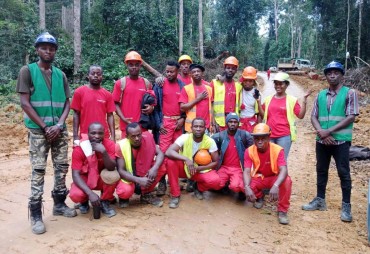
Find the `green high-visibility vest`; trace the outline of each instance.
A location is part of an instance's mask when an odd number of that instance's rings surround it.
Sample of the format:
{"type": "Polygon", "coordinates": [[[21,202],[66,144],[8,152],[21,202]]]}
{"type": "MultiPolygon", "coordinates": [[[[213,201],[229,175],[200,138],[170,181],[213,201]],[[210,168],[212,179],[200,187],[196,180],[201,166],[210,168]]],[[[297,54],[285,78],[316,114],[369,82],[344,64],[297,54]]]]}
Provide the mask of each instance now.
{"type": "MultiPolygon", "coordinates": [[[[349,88],[342,85],[342,87],[337,94],[334,102],[331,106],[330,112],[328,111],[327,104],[327,95],[328,89],[322,90],[318,95],[318,118],[320,125],[322,129],[328,129],[337,124],[341,121],[346,118],[346,99],[349,88]]],[[[342,141],[352,141],[352,135],[353,123],[351,123],[344,128],[332,133],[331,134],[335,140],[342,141]]],[[[319,140],[319,137],[315,138],[319,140]]]]}
{"type": "MultiPolygon", "coordinates": [[[[59,119],[62,115],[66,99],[63,80],[63,74],[61,70],[55,67],[52,67],[51,85],[51,90],[48,89],[46,82],[39,67],[36,62],[28,65],[30,71],[32,82],[34,86],[34,93],[30,97],[30,102],[32,106],[37,113],[43,121],[47,126],[52,126],[58,123],[59,119]]],[[[38,125],[29,118],[27,114],[24,114],[24,120],[26,127],[31,128],[40,128],[40,126],[38,125]]]]}

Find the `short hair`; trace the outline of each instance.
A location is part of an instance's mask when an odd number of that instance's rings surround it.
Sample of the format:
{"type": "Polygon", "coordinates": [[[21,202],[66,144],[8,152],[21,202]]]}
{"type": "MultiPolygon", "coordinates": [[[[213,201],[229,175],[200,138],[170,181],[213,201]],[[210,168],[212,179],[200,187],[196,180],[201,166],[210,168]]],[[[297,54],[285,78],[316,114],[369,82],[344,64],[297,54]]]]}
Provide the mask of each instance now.
{"type": "Polygon", "coordinates": [[[99,122],[94,122],[90,124],[88,128],[88,132],[90,132],[91,128],[96,125],[102,127],[104,131],[104,129],[105,129],[103,125],[99,122]]]}
{"type": "Polygon", "coordinates": [[[173,60],[167,62],[167,66],[177,67],[175,68],[177,69],[181,68],[180,67],[179,63],[173,60]]]}
{"type": "Polygon", "coordinates": [[[99,65],[92,64],[94,65],[90,65],[88,69],[88,75],[90,72],[91,68],[100,68],[102,72],[103,75],[103,68],[99,65]]]}
{"type": "Polygon", "coordinates": [[[126,127],[126,136],[128,134],[128,130],[131,128],[132,129],[137,128],[139,126],[140,128],[140,125],[136,122],[133,122],[129,123],[126,127]]]}
{"type": "Polygon", "coordinates": [[[195,121],[199,121],[199,120],[203,122],[205,127],[206,123],[205,120],[201,117],[197,117],[193,119],[191,125],[192,126],[193,126],[195,121]]]}

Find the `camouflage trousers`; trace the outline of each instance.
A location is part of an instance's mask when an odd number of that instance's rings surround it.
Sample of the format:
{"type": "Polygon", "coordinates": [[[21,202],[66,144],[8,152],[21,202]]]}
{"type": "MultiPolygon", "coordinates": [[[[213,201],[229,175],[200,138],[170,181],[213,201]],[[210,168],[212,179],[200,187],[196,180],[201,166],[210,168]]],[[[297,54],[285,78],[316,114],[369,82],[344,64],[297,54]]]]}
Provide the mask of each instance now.
{"type": "Polygon", "coordinates": [[[29,155],[32,168],[31,183],[31,190],[30,201],[41,201],[44,190],[44,179],[49,151],[50,149],[54,172],[54,191],[58,193],[68,193],[66,186],[65,180],[69,165],[68,162],[68,133],[66,129],[60,133],[59,137],[51,142],[48,141],[42,131],[38,130],[29,130],[28,136],[29,144],[29,155]]]}

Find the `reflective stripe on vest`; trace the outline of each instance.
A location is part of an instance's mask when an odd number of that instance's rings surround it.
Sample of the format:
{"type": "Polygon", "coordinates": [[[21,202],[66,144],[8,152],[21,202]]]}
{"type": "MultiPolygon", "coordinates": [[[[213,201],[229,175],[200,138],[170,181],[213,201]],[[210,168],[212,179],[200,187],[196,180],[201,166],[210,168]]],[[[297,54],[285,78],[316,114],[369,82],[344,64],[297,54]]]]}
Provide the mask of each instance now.
{"type": "MultiPolygon", "coordinates": [[[[63,112],[66,99],[65,91],[64,86],[63,74],[61,70],[55,67],[52,67],[51,85],[51,92],[48,87],[41,71],[36,62],[28,65],[33,85],[35,89],[33,94],[30,97],[30,103],[38,115],[44,122],[47,126],[51,126],[57,124],[63,112]]],[[[26,127],[31,128],[35,128],[39,129],[40,127],[35,123],[25,114],[24,120],[26,127]]]]}
{"type": "MultiPolygon", "coordinates": [[[[213,111],[215,120],[217,124],[223,127],[226,125],[225,120],[225,85],[218,80],[214,79],[212,80],[214,87],[214,94],[213,111]]],[[[234,82],[235,90],[236,94],[235,109],[235,113],[239,115],[240,101],[240,96],[242,88],[240,82],[234,82]]]]}
{"type": "MultiPolygon", "coordinates": [[[[317,101],[318,105],[318,118],[320,125],[322,129],[328,129],[337,124],[341,121],[346,118],[346,99],[349,89],[348,87],[342,86],[335,98],[334,102],[331,106],[330,113],[328,110],[327,103],[327,95],[328,89],[323,90],[319,93],[317,101]]],[[[337,131],[331,133],[334,139],[340,141],[351,141],[352,139],[353,121],[352,123],[341,129],[337,131]]],[[[320,137],[316,137],[317,141],[320,137]]]]}
{"type": "MultiPolygon", "coordinates": [[[[131,145],[128,139],[126,138],[118,142],[119,145],[125,162],[125,168],[128,173],[133,174],[132,162],[132,158],[131,145]]],[[[122,182],[127,184],[132,183],[121,178],[121,180],[122,182]]]]}
{"type": "MultiPolygon", "coordinates": [[[[294,113],[294,107],[297,101],[298,100],[294,97],[289,95],[286,95],[286,110],[287,118],[290,128],[291,141],[295,141],[297,136],[297,130],[295,120],[296,117],[294,113]]],[[[274,95],[272,95],[267,97],[264,103],[265,103],[265,112],[263,120],[264,123],[267,123],[268,109],[270,103],[274,95]]]]}
{"type": "MultiPolygon", "coordinates": [[[[193,134],[191,133],[187,134],[183,134],[188,136],[183,146],[183,151],[179,153],[193,161],[193,134]]],[[[199,146],[198,150],[205,149],[209,150],[209,149],[211,146],[213,139],[206,135],[203,135],[203,138],[201,143],[199,146]]],[[[184,164],[184,169],[186,174],[188,178],[191,178],[191,175],[186,164],[184,164]]],[[[199,172],[200,173],[206,173],[212,170],[213,169],[207,169],[199,172]]],[[[199,166],[195,163],[194,161],[194,165],[197,166],[199,166]]]]}
{"type": "MultiPolygon", "coordinates": [[[[277,164],[278,155],[283,148],[280,146],[270,142],[269,144],[270,154],[270,161],[271,169],[274,174],[279,174],[279,168],[277,164]]],[[[261,176],[257,174],[258,171],[260,167],[260,161],[256,145],[253,145],[248,148],[248,152],[249,156],[252,161],[252,165],[251,176],[253,177],[257,177],[261,176]]]]}
{"type": "MultiPolygon", "coordinates": [[[[196,116],[196,105],[194,105],[191,109],[186,112],[185,129],[185,131],[190,132],[191,132],[191,124],[194,118],[195,120],[196,116]]],[[[194,86],[193,84],[189,84],[189,85],[184,86],[184,88],[188,96],[188,102],[195,100],[196,97],[195,96],[194,86]]],[[[210,86],[207,85],[203,85],[205,86],[208,93],[209,109],[210,119],[211,121],[211,113],[212,115],[211,109],[211,105],[212,89],[210,86]]]]}

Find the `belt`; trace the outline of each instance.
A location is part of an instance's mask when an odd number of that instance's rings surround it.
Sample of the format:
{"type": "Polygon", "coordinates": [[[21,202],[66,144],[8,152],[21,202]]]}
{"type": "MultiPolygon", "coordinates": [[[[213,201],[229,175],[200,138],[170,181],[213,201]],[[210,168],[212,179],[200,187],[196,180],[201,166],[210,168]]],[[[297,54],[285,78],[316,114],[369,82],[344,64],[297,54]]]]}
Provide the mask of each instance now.
{"type": "Polygon", "coordinates": [[[181,116],[165,116],[164,114],[163,118],[172,119],[173,120],[177,120],[181,118],[181,116]]]}

